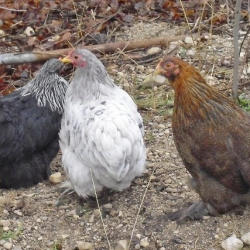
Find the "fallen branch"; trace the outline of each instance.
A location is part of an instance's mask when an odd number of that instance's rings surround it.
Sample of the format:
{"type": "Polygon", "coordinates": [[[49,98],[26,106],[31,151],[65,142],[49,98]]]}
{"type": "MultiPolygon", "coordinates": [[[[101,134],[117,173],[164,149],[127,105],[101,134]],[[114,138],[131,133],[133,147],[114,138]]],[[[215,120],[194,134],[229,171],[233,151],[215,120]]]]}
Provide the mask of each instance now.
{"type": "MultiPolygon", "coordinates": [[[[181,36],[166,37],[162,37],[147,39],[140,40],[126,41],[110,43],[94,45],[86,46],[81,47],[87,49],[92,52],[109,53],[113,53],[119,50],[125,51],[134,49],[139,48],[143,48],[153,46],[166,46],[170,42],[180,40],[184,40],[185,35],[179,35],[181,36]]],[[[57,58],[61,56],[66,55],[73,49],[69,48],[67,49],[63,49],[51,51],[36,51],[25,53],[8,53],[0,55],[0,65],[28,63],[41,61],[45,61],[52,58],[57,58]]]]}

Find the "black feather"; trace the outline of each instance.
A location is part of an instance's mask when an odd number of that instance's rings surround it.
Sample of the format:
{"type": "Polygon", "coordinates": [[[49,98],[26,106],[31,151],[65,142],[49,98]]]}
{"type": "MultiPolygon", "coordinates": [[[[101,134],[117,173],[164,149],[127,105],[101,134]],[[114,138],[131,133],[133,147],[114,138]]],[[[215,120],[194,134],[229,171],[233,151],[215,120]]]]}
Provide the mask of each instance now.
{"type": "Polygon", "coordinates": [[[59,149],[58,134],[60,128],[64,102],[64,97],[68,83],[61,77],[58,74],[63,65],[58,59],[51,59],[44,65],[37,76],[25,86],[0,99],[0,188],[13,188],[28,187],[36,184],[48,178],[50,171],[50,163],[56,155],[59,149]]]}

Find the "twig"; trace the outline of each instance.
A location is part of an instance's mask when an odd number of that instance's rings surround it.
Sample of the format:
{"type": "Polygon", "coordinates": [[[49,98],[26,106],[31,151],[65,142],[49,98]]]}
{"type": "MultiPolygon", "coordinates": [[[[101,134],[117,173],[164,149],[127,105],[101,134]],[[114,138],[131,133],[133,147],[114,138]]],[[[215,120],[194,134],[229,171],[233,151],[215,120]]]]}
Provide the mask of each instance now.
{"type": "Polygon", "coordinates": [[[104,230],[105,234],[109,247],[110,250],[112,250],[111,246],[107,233],[104,222],[100,207],[100,206],[97,194],[94,181],[91,167],[90,169],[91,177],[94,190],[95,194],[95,196],[99,212],[101,220],[104,230]]]}
{"type": "Polygon", "coordinates": [[[7,11],[21,12],[27,12],[27,10],[19,10],[5,7],[1,6],[0,5],[0,9],[9,10],[7,11]]]}
{"type": "Polygon", "coordinates": [[[132,231],[131,230],[131,235],[130,240],[128,246],[127,250],[128,249],[129,250],[132,240],[132,239],[134,232],[139,216],[142,206],[144,202],[145,197],[150,183],[156,167],[155,166],[151,174],[145,190],[140,204],[135,220],[132,231]]]}
{"type": "Polygon", "coordinates": [[[236,2],[235,15],[235,19],[233,32],[234,50],[234,61],[233,80],[233,86],[232,90],[233,94],[233,98],[236,100],[238,92],[239,78],[239,53],[238,38],[239,28],[240,16],[241,0],[237,0],[236,2]]]}
{"type": "MultiPolygon", "coordinates": [[[[160,37],[148,39],[125,41],[111,43],[101,44],[86,46],[81,46],[78,48],[84,48],[90,50],[91,52],[112,53],[116,52],[118,49],[126,51],[138,48],[144,48],[157,45],[166,47],[167,44],[173,41],[184,40],[186,36],[184,34],[179,36],[165,37],[160,37]]],[[[59,57],[63,55],[67,55],[73,48],[66,48],[68,49],[63,49],[51,51],[36,51],[25,53],[14,53],[0,54],[0,65],[27,63],[42,61],[45,61],[49,59],[59,57]]]]}

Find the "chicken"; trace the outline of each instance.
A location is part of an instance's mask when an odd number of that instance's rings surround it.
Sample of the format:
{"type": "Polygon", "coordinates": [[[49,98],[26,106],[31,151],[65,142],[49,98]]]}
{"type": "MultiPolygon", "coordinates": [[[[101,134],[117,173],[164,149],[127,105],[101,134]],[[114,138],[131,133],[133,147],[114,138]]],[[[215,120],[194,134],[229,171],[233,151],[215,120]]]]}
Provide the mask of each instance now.
{"type": "Polygon", "coordinates": [[[61,119],[63,111],[64,99],[68,83],[61,77],[58,74],[65,65],[57,59],[51,59],[43,66],[36,77],[23,87],[0,99],[0,188],[14,188],[29,187],[47,179],[50,172],[50,164],[52,160],[56,155],[59,149],[59,138],[58,134],[60,129],[61,119]]]}
{"type": "Polygon", "coordinates": [[[221,93],[216,89],[208,85],[200,74],[195,68],[178,58],[165,56],[159,63],[155,71],[155,75],[161,75],[167,78],[175,92],[174,103],[174,109],[172,125],[174,140],[177,149],[187,170],[192,176],[191,182],[192,186],[202,199],[188,208],[177,212],[170,215],[170,219],[181,221],[188,219],[200,219],[206,214],[215,215],[224,213],[240,205],[250,202],[250,116],[234,103],[235,102],[221,93]]]}
{"type": "Polygon", "coordinates": [[[143,138],[143,122],[135,104],[129,95],[120,88],[116,86],[108,74],[103,64],[98,60],[96,56],[89,51],[84,49],[78,49],[73,51],[66,57],[62,61],[66,63],[70,62],[77,67],[75,74],[66,94],[65,101],[65,111],[60,132],[60,145],[62,152],[62,164],[69,178],[70,182],[66,183],[64,187],[72,188],[81,197],[86,198],[93,195],[105,187],[115,190],[121,191],[130,186],[132,180],[143,173],[145,169],[146,153],[143,138]]]}

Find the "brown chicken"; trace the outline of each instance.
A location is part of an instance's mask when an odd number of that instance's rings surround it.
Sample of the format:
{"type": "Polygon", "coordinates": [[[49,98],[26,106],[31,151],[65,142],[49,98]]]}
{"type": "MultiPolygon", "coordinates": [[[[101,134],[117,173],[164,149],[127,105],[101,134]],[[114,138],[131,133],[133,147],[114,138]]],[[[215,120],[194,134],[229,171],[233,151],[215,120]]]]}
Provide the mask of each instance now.
{"type": "Polygon", "coordinates": [[[186,168],[193,177],[191,182],[192,186],[201,197],[202,201],[195,203],[188,208],[174,213],[170,215],[170,219],[180,221],[187,218],[194,219],[200,219],[206,214],[214,215],[224,213],[239,205],[249,203],[250,197],[250,115],[242,110],[235,102],[221,93],[216,89],[208,85],[204,79],[196,69],[187,63],[178,58],[165,56],[159,63],[155,71],[155,75],[159,74],[166,77],[175,91],[174,110],[172,125],[175,144],[186,168]]]}

